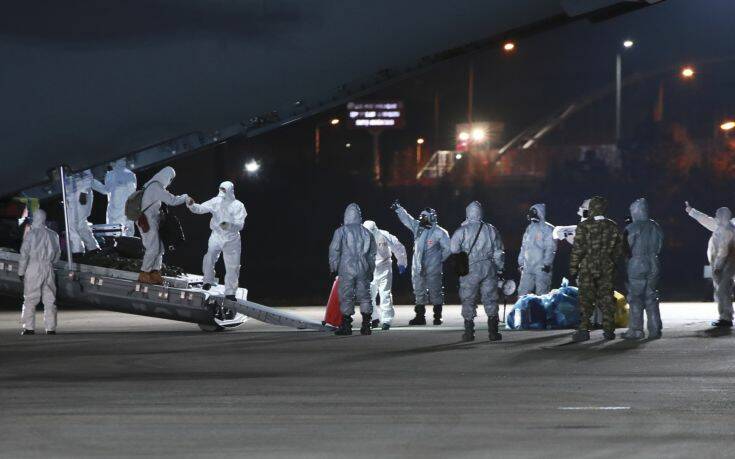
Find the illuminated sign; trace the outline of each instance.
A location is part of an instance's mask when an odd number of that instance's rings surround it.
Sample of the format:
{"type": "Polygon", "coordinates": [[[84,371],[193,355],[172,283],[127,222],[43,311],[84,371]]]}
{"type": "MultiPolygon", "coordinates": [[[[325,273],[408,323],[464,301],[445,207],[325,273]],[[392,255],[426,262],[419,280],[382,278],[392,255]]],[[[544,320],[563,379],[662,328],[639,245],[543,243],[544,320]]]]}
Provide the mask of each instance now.
{"type": "Polygon", "coordinates": [[[350,126],[358,128],[394,128],[403,127],[403,107],[402,102],[391,101],[393,102],[351,102],[347,104],[347,109],[350,126]]]}

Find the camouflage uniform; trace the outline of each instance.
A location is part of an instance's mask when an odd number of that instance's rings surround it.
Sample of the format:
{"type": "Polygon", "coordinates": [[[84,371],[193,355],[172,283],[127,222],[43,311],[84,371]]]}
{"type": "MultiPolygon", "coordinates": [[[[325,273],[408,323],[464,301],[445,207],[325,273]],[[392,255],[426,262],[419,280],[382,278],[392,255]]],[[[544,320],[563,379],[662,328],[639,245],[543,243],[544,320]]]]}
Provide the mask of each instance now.
{"type": "Polygon", "coordinates": [[[603,312],[603,328],[606,333],[614,332],[615,328],[614,318],[615,306],[613,284],[615,273],[616,261],[622,257],[623,253],[622,235],[615,222],[603,216],[608,202],[603,197],[595,197],[590,200],[589,211],[589,217],[578,225],[570,261],[570,273],[573,277],[578,275],[579,297],[579,303],[581,315],[579,330],[590,330],[590,318],[596,306],[603,312]]]}

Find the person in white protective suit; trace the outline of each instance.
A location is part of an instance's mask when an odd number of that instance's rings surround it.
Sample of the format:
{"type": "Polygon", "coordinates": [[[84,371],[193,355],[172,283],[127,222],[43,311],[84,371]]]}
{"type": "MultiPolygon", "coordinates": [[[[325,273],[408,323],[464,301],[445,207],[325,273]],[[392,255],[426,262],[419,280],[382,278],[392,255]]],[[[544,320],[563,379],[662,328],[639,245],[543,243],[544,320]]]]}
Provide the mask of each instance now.
{"type": "Polygon", "coordinates": [[[164,245],[161,241],[159,233],[160,211],[162,203],[171,206],[177,206],[185,203],[189,196],[185,194],[174,196],[167,189],[175,177],[175,171],[172,167],[167,166],[153,176],[149,181],[145,183],[141,206],[149,227],[146,231],[137,223],[145,251],[138,282],[162,285],[163,281],[160,272],[164,251],[164,245]]]}
{"type": "Polygon", "coordinates": [[[392,293],[393,265],[392,257],[395,255],[400,275],[404,273],[407,265],[407,254],[404,246],[397,237],[386,231],[379,229],[374,221],[368,220],[362,225],[370,231],[375,239],[377,248],[373,279],[370,285],[370,291],[373,308],[373,318],[372,325],[374,329],[381,324],[383,330],[389,330],[394,316],[394,309],[392,293]],[[376,296],[380,297],[380,303],[376,302],[376,296]]]}
{"type": "Polygon", "coordinates": [[[81,253],[99,250],[99,245],[93,234],[89,224],[88,219],[91,214],[93,201],[93,195],[92,191],[94,178],[90,170],[88,169],[78,173],[67,175],[65,180],[69,235],[65,236],[68,237],[71,245],[71,249],[73,253],[81,253]]]}
{"type": "Polygon", "coordinates": [[[61,256],[58,233],[45,226],[46,218],[46,213],[39,209],[33,215],[31,228],[25,236],[21,245],[18,270],[24,289],[24,301],[21,315],[22,335],[34,334],[35,326],[35,311],[39,302],[43,302],[46,334],[55,334],[57,324],[56,291],[55,276],[53,265],[61,256]]]}
{"type": "Polygon", "coordinates": [[[120,159],[115,161],[111,170],[107,172],[103,183],[95,179],[93,181],[93,189],[98,192],[107,196],[108,203],[106,213],[106,224],[119,224],[123,225],[123,236],[134,237],[135,229],[134,222],[126,218],[125,211],[125,205],[129,196],[136,191],[137,185],[137,180],[135,175],[127,166],[125,159],[120,159]]]}
{"type": "Polygon", "coordinates": [[[398,201],[394,201],[390,208],[395,211],[400,221],[413,233],[414,243],[412,262],[412,280],[415,298],[415,317],[409,321],[409,325],[426,325],[425,311],[426,304],[433,305],[434,325],[442,325],[442,311],[444,302],[443,289],[443,263],[451,255],[450,242],[448,232],[438,224],[438,217],[435,209],[427,208],[422,211],[418,219],[414,219],[401,205],[398,201]]]}
{"type": "Polygon", "coordinates": [[[624,231],[624,243],[629,257],[627,266],[628,292],[627,300],[630,306],[630,316],[628,330],[621,335],[625,339],[644,339],[643,324],[643,312],[646,311],[649,339],[657,339],[661,337],[662,324],[659,307],[659,297],[657,286],[660,275],[659,255],[663,245],[663,233],[658,223],[649,218],[649,212],[647,202],[643,197],[633,202],[630,207],[631,222],[624,231]]]}
{"type": "Polygon", "coordinates": [[[546,222],[546,211],[545,204],[535,204],[529,210],[527,217],[530,222],[525,231],[522,240],[522,244],[518,259],[518,264],[521,275],[518,291],[519,296],[535,293],[537,295],[543,295],[549,292],[551,288],[552,272],[553,264],[557,249],[557,242],[553,236],[554,226],[546,222]]]}
{"type": "Polygon", "coordinates": [[[244,227],[247,214],[244,204],[235,197],[233,182],[225,181],[220,184],[217,196],[201,204],[196,204],[190,199],[187,203],[189,210],[196,214],[212,213],[209,226],[212,232],[208,242],[208,248],[203,260],[204,289],[208,290],[215,281],[215,265],[221,253],[223,257],[226,271],[225,278],[225,294],[228,299],[234,300],[239,284],[239,277],[241,265],[241,239],[240,232],[244,227]]]}
{"type": "Polygon", "coordinates": [[[352,203],[347,206],[344,214],[343,225],[335,231],[329,247],[329,264],[331,272],[338,275],[338,291],[342,316],[342,322],[335,334],[340,335],[352,335],[352,318],[355,308],[355,304],[359,302],[362,318],[361,335],[371,335],[372,307],[372,302],[370,298],[370,285],[375,268],[376,253],[377,249],[375,239],[367,229],[363,227],[360,207],[356,203],[352,203]]]}
{"type": "Polygon", "coordinates": [[[733,328],[733,275],[735,275],[735,227],[732,220],[732,213],[728,207],[717,208],[715,219],[693,208],[686,201],[685,205],[687,214],[713,233],[708,243],[707,255],[712,271],[712,277],[714,289],[714,297],[718,304],[719,320],[712,322],[712,327],[733,328]]]}
{"type": "Polygon", "coordinates": [[[451,237],[451,252],[456,254],[462,252],[467,253],[469,261],[469,271],[467,275],[460,277],[460,285],[459,294],[462,305],[462,314],[464,321],[464,333],[461,337],[463,341],[474,341],[474,322],[478,300],[482,301],[487,315],[489,337],[490,341],[497,341],[502,339],[502,335],[498,331],[499,318],[498,313],[498,281],[503,278],[504,264],[504,247],[499,233],[493,225],[483,222],[483,213],[481,204],[475,200],[466,207],[466,219],[451,237]]]}

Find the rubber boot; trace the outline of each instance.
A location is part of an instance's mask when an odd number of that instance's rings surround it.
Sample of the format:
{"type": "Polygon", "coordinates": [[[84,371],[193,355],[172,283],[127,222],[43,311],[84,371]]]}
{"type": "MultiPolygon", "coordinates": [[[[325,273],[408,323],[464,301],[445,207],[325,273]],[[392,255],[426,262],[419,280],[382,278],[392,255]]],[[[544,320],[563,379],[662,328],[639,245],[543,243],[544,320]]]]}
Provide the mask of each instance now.
{"type": "Polygon", "coordinates": [[[342,322],[339,328],[335,331],[335,335],[352,335],[352,317],[347,315],[343,314],[342,318],[342,322]]]}
{"type": "Polygon", "coordinates": [[[498,330],[499,320],[498,316],[493,316],[495,317],[488,318],[488,332],[490,341],[498,341],[502,340],[502,334],[498,330]]]}
{"type": "Polygon", "coordinates": [[[378,328],[380,325],[380,320],[378,319],[374,319],[376,320],[372,320],[371,324],[371,328],[378,328]]]}
{"type": "Polygon", "coordinates": [[[656,330],[658,331],[649,331],[648,338],[650,340],[655,340],[660,339],[662,338],[662,334],[661,330],[656,330]]]}
{"type": "Polygon", "coordinates": [[[144,283],[148,284],[151,283],[150,273],[141,271],[143,272],[139,272],[138,281],[140,283],[144,283]]]}
{"type": "Polygon", "coordinates": [[[381,327],[381,328],[383,331],[387,331],[390,330],[391,324],[387,323],[383,323],[381,327]]]}
{"type": "Polygon", "coordinates": [[[608,330],[603,332],[603,336],[605,340],[610,341],[615,340],[616,336],[615,332],[613,331],[608,330]]]}
{"type": "Polygon", "coordinates": [[[463,342],[467,342],[474,341],[475,338],[474,333],[474,320],[470,320],[464,319],[464,332],[461,338],[463,342]]]}
{"type": "Polygon", "coordinates": [[[232,301],[236,302],[237,300],[236,295],[232,294],[234,295],[225,295],[225,298],[231,301],[232,301]]]}
{"type": "Polygon", "coordinates": [[[426,325],[426,321],[425,314],[426,310],[424,305],[416,305],[414,309],[416,314],[415,318],[414,318],[409,321],[409,325],[412,326],[422,325],[426,325]]]}
{"type": "Polygon", "coordinates": [[[435,305],[433,308],[433,325],[438,326],[438,325],[442,325],[443,322],[442,317],[442,313],[443,305],[435,305]]]}
{"type": "Polygon", "coordinates": [[[572,336],[572,342],[576,343],[578,342],[582,342],[590,340],[590,334],[589,330],[577,330],[572,336]]]}
{"type": "Polygon", "coordinates": [[[635,330],[629,329],[621,334],[621,338],[627,340],[639,340],[644,338],[644,333],[640,330],[635,330]]]}
{"type": "Polygon", "coordinates": [[[362,323],[360,331],[361,335],[371,335],[372,333],[372,315],[369,313],[362,313],[362,323]]]}
{"type": "Polygon", "coordinates": [[[150,275],[150,283],[156,285],[163,285],[163,279],[159,271],[155,270],[150,272],[149,277],[150,275]]]}
{"type": "Polygon", "coordinates": [[[21,335],[34,335],[35,333],[35,331],[31,329],[23,329],[21,333],[21,335]]]}
{"type": "Polygon", "coordinates": [[[732,328],[733,326],[733,321],[729,320],[721,319],[718,320],[711,323],[712,328],[713,327],[722,328],[732,328]]]}
{"type": "Polygon", "coordinates": [[[205,283],[202,285],[202,289],[206,291],[210,290],[212,286],[210,283],[205,283]]]}
{"type": "Polygon", "coordinates": [[[47,330],[46,333],[46,335],[56,335],[56,331],[54,330],[47,330]]]}

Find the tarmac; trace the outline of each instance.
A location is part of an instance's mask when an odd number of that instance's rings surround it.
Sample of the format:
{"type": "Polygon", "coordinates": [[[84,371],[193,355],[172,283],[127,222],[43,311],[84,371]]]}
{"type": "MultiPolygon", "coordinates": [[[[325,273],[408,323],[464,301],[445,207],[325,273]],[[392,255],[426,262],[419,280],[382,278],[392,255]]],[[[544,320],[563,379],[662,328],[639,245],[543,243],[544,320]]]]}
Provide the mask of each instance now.
{"type": "MultiPolygon", "coordinates": [[[[613,458],[624,457],[732,457],[735,420],[735,340],[730,333],[717,333],[708,327],[717,307],[704,303],[671,303],[662,305],[664,338],[656,341],[604,341],[599,330],[588,343],[569,344],[571,330],[504,332],[503,342],[488,342],[482,312],[475,343],[461,343],[459,307],[446,307],[444,326],[406,327],[412,308],[399,307],[393,330],[363,336],[336,337],[326,333],[290,330],[250,321],[238,329],[220,333],[202,333],[195,325],[94,310],[64,310],[59,313],[59,335],[19,336],[19,310],[0,310],[0,457],[231,457],[300,458],[391,457],[442,458],[509,457],[532,458],[567,457],[613,458]]],[[[324,309],[303,307],[292,310],[312,318],[321,318],[324,309]]],[[[43,330],[40,311],[36,327],[43,330]]]]}

